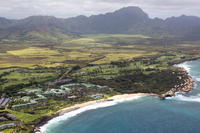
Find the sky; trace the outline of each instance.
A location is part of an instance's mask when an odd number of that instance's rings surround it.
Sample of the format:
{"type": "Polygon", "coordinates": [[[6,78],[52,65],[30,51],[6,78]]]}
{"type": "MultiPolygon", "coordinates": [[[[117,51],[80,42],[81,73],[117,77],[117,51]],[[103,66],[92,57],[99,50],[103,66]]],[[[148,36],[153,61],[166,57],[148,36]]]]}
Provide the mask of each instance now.
{"type": "Polygon", "coordinates": [[[1,0],[0,3],[0,16],[12,19],[18,19],[25,18],[29,16],[40,15],[54,16],[60,18],[65,18],[74,17],[80,15],[84,15],[88,16],[92,15],[101,14],[109,12],[112,12],[123,7],[132,6],[137,6],[141,8],[147,13],[148,13],[151,18],[159,17],[164,19],[168,17],[175,16],[179,16],[184,14],[187,15],[200,16],[200,0],[1,0]]]}

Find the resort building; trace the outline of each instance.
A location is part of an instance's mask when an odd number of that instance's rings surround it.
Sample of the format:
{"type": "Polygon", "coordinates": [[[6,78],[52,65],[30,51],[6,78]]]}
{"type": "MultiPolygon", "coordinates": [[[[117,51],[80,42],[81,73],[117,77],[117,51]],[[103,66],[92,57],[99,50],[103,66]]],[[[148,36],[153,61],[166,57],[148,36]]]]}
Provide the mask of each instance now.
{"type": "Polygon", "coordinates": [[[0,101],[0,107],[7,107],[9,102],[10,102],[11,99],[9,98],[1,98],[0,101]]]}

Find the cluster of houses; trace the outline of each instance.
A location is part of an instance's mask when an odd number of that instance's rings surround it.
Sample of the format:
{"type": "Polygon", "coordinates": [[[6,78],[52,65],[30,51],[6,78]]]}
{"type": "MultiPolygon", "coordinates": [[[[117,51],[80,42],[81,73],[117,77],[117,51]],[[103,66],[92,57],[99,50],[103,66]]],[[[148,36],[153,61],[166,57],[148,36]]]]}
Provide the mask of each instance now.
{"type": "Polygon", "coordinates": [[[9,98],[1,98],[0,101],[0,107],[7,107],[9,102],[10,102],[11,99],[9,98]]]}
{"type": "Polygon", "coordinates": [[[12,128],[16,126],[15,123],[11,123],[7,124],[4,124],[0,125],[0,131],[7,129],[12,128]]]}
{"type": "Polygon", "coordinates": [[[49,96],[63,98],[70,94],[71,93],[71,89],[67,88],[63,88],[65,89],[50,89],[44,92],[43,95],[48,97],[49,96]]]}
{"type": "MultiPolygon", "coordinates": [[[[39,102],[35,99],[31,99],[31,98],[32,97],[26,96],[23,97],[19,99],[22,100],[27,103],[17,104],[12,106],[12,109],[15,110],[21,109],[26,107],[30,107],[37,104],[39,102]]],[[[45,97],[45,99],[46,99],[46,98],[45,97]]]]}
{"type": "MultiPolygon", "coordinates": [[[[48,89],[44,91],[42,88],[34,89],[28,89],[24,91],[18,93],[21,95],[17,98],[13,100],[15,104],[13,106],[12,104],[12,109],[15,110],[17,110],[22,109],[27,107],[31,107],[38,104],[39,103],[45,101],[50,97],[63,99],[66,98],[70,100],[71,101],[78,98],[78,96],[77,95],[73,95],[72,92],[82,91],[83,89],[96,90],[105,89],[109,88],[107,86],[103,86],[91,84],[81,83],[76,83],[72,84],[61,85],[59,89],[48,89]]],[[[94,99],[101,98],[104,96],[101,94],[95,95],[87,95],[90,97],[94,99]]]]}
{"type": "Polygon", "coordinates": [[[20,98],[14,100],[14,102],[22,102],[19,104],[13,105],[12,108],[14,110],[22,109],[22,108],[34,106],[35,105],[39,102],[45,101],[47,98],[41,94],[43,93],[43,92],[41,88],[37,88],[39,89],[32,89],[26,90],[22,92],[19,92],[19,94],[24,95],[22,94],[27,95],[20,98]],[[36,95],[33,97],[30,95],[32,94],[36,95]]]}
{"type": "Polygon", "coordinates": [[[17,119],[14,115],[13,115],[7,112],[0,112],[0,131],[11,128],[15,127],[17,125],[13,122],[18,120],[17,119]]]}

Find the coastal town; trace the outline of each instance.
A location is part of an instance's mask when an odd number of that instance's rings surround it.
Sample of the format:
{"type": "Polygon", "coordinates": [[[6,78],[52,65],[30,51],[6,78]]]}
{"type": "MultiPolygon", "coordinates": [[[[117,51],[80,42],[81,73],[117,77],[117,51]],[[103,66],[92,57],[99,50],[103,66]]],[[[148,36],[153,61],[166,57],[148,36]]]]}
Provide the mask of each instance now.
{"type": "MultiPolygon", "coordinates": [[[[36,110],[40,111],[49,109],[49,103],[45,103],[48,102],[50,98],[51,99],[60,100],[65,100],[66,103],[74,103],[80,101],[84,98],[84,102],[86,100],[93,100],[100,99],[104,98],[105,93],[102,92],[109,91],[113,91],[109,88],[110,87],[91,84],[81,83],[68,83],[70,84],[65,84],[60,86],[60,88],[55,89],[51,88],[47,88],[44,92],[43,88],[32,89],[32,88],[22,91],[18,92],[15,97],[6,98],[2,97],[0,100],[0,104],[1,110],[6,110],[4,111],[0,111],[0,131],[7,129],[13,128],[22,124],[12,113],[11,115],[11,110],[16,111],[27,109],[31,108],[33,111],[36,110]]],[[[55,106],[52,107],[55,108],[60,108],[59,104],[55,106]]],[[[49,84],[53,85],[52,83],[48,83],[48,87],[50,86],[49,84]]],[[[58,82],[60,83],[57,79],[54,83],[58,82]]],[[[70,81],[68,80],[64,80],[68,82],[70,81]]]]}
{"type": "MultiPolygon", "coordinates": [[[[112,100],[116,98],[108,98],[108,95],[112,93],[113,89],[112,89],[107,86],[102,86],[93,84],[85,83],[69,83],[73,81],[70,79],[65,79],[63,80],[57,80],[50,82],[45,83],[44,86],[46,88],[28,88],[22,91],[20,91],[13,97],[1,97],[0,101],[1,109],[7,109],[0,112],[0,124],[1,122],[0,130],[11,129],[22,124],[22,122],[17,119],[17,117],[10,113],[11,112],[6,110],[13,110],[15,111],[31,109],[30,114],[34,113],[34,110],[41,111],[50,109],[49,102],[50,99],[60,101],[65,100],[65,102],[71,104],[76,103],[82,101],[95,101],[86,103],[87,106],[95,102],[104,102],[112,100]],[[104,100],[97,100],[99,99],[106,99],[104,100]],[[52,88],[53,86],[57,89],[52,88]]],[[[181,82],[175,86],[169,91],[164,94],[159,95],[155,94],[138,94],[140,95],[144,95],[157,96],[161,99],[165,99],[165,97],[170,97],[175,96],[175,92],[186,92],[190,91],[193,87],[193,80],[191,76],[181,67],[178,75],[183,75],[177,77],[181,82]]],[[[83,105],[79,105],[56,112],[53,116],[40,120],[39,124],[35,127],[34,132],[39,131],[39,127],[51,118],[62,115],[67,112],[78,109],[85,105],[84,103],[83,105]]],[[[54,109],[59,110],[60,107],[63,107],[63,102],[61,105],[59,104],[53,106],[54,109]]],[[[135,96],[135,94],[126,96],[125,97],[135,96]]],[[[173,71],[172,74],[176,74],[173,71]]],[[[123,97],[125,96],[120,96],[123,97]]]]}
{"type": "Polygon", "coordinates": [[[82,0],[6,0],[1,2],[0,7],[0,133],[200,133],[200,52],[200,15],[199,13],[200,1],[196,0],[187,1],[175,0],[169,0],[165,1],[159,0],[82,0]]]}

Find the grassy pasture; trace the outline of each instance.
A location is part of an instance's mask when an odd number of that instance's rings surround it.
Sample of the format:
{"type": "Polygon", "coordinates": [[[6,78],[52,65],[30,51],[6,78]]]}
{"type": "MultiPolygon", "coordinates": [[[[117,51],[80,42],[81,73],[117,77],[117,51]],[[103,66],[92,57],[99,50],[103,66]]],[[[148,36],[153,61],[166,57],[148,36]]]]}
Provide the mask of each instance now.
{"type": "Polygon", "coordinates": [[[40,48],[34,47],[30,47],[28,48],[17,50],[13,50],[7,51],[7,53],[1,56],[0,57],[0,68],[11,67],[24,67],[33,68],[37,66],[49,67],[53,66],[54,67],[63,65],[60,62],[64,61],[66,59],[60,58],[60,54],[61,55],[58,51],[54,50],[51,50],[47,48],[40,48]],[[56,61],[58,62],[53,62],[56,61]]]}
{"type": "MultiPolygon", "coordinates": [[[[187,54],[189,48],[189,44],[187,43],[176,46],[172,45],[167,47],[160,45],[149,44],[148,45],[144,44],[138,45],[135,41],[148,39],[151,37],[140,35],[134,35],[112,34],[100,34],[96,35],[83,35],[79,38],[67,38],[59,44],[53,45],[33,43],[29,44],[25,45],[25,44],[6,45],[0,44],[0,68],[20,67],[33,69],[39,67],[53,68],[60,67],[70,67],[78,65],[81,66],[86,66],[87,64],[100,65],[110,65],[111,62],[130,61],[135,58],[142,57],[161,56],[155,60],[163,63],[159,65],[165,65],[166,67],[168,61],[172,60],[179,59],[184,56],[190,57],[194,55],[187,54]],[[174,56],[165,56],[165,53],[170,53],[166,51],[170,51],[174,56]],[[173,53],[173,51],[179,51],[176,49],[180,49],[178,54],[177,52],[173,53]]],[[[28,75],[27,74],[23,75],[17,72],[15,72],[3,78],[8,78],[8,83],[2,86],[4,88],[11,85],[19,83],[27,83],[32,77],[35,77],[43,79],[48,79],[47,76],[53,77],[57,77],[53,74],[44,72],[46,76],[40,75],[36,75],[32,74],[28,75]],[[29,80],[22,79],[19,77],[23,77],[29,80]],[[14,79],[19,79],[15,81],[14,79]]],[[[105,77],[110,77],[108,76],[113,70],[113,73],[119,73],[119,70],[114,70],[106,68],[105,67],[105,71],[110,71],[105,77]]],[[[193,43],[191,51],[194,52],[194,47],[199,47],[193,43]]],[[[35,36],[38,34],[32,33],[28,36],[35,36]]],[[[196,52],[199,52],[197,48],[195,48],[196,52]]],[[[198,57],[198,53],[194,56],[198,57]]]]}
{"type": "MultiPolygon", "coordinates": [[[[5,50],[0,50],[0,68],[13,67],[23,67],[34,68],[38,66],[45,67],[71,66],[75,65],[79,65],[79,63],[84,64],[84,62],[88,63],[97,64],[102,64],[109,63],[112,61],[128,60],[138,56],[149,55],[150,51],[147,55],[145,50],[140,50],[134,49],[133,45],[124,47],[125,46],[116,46],[111,43],[104,43],[102,39],[109,38],[118,38],[118,40],[132,37],[135,38],[148,38],[150,37],[139,35],[134,35],[112,34],[101,34],[97,35],[83,35],[83,38],[66,39],[59,45],[54,46],[50,48],[40,47],[34,46],[38,44],[26,45],[24,44],[20,46],[17,45],[13,47],[9,45],[4,45],[0,46],[5,50]]],[[[32,33],[28,36],[36,36],[36,33],[32,33]]],[[[156,53],[152,53],[153,56],[156,53]]],[[[134,41],[134,39],[131,40],[134,41]]]]}
{"type": "MultiPolygon", "coordinates": [[[[70,68],[77,65],[83,67],[80,71],[74,73],[73,76],[87,79],[97,71],[101,71],[98,66],[104,67],[101,70],[102,72],[97,73],[94,77],[110,78],[117,75],[122,72],[144,67],[141,69],[161,67],[158,69],[166,69],[168,66],[168,62],[179,59],[183,58],[199,57],[200,47],[195,43],[191,44],[191,48],[189,43],[185,43],[177,45],[163,45],[161,40],[160,45],[159,45],[146,39],[153,39],[147,36],[139,35],[110,34],[109,34],[99,34],[95,35],[83,35],[79,38],[67,38],[67,37],[58,44],[40,44],[32,42],[25,45],[25,42],[21,44],[9,45],[0,44],[0,68],[7,68],[9,69],[0,69],[0,74],[7,71],[10,71],[9,68],[17,67],[23,68],[28,68],[34,70],[27,73],[20,73],[17,71],[13,72],[6,76],[2,77],[2,79],[7,79],[7,82],[0,86],[2,88],[3,88],[22,83],[26,84],[27,83],[34,78],[35,79],[39,79],[42,81],[46,81],[57,77],[56,73],[59,71],[59,67],[66,68],[70,68]],[[156,65],[148,64],[145,66],[138,63],[133,65],[133,64],[122,68],[120,67],[110,65],[111,62],[123,62],[132,61],[136,58],[142,58],[140,57],[149,58],[154,57],[156,65]],[[48,70],[55,69],[55,70],[51,72],[47,72],[37,73],[36,68],[44,68],[48,70]],[[92,67],[87,67],[87,65],[96,65],[92,67]]],[[[32,32],[33,36],[36,36],[36,34],[32,32]]]]}
{"type": "Polygon", "coordinates": [[[133,51],[130,53],[118,53],[108,54],[104,57],[106,58],[101,59],[91,63],[92,64],[107,64],[112,62],[121,61],[126,61],[134,59],[136,57],[144,56],[148,56],[148,55],[150,56],[158,54],[156,52],[148,53],[144,51],[133,51]]]}
{"type": "Polygon", "coordinates": [[[33,56],[37,56],[35,57],[40,56],[50,56],[59,54],[60,53],[54,50],[52,50],[45,48],[30,47],[26,49],[17,50],[13,51],[7,51],[7,53],[12,55],[17,56],[23,57],[25,58],[31,56],[31,57],[33,56]]]}
{"type": "MultiPolygon", "coordinates": [[[[11,40],[9,45],[0,44],[0,93],[15,94],[20,90],[31,88],[36,88],[40,87],[47,90],[47,86],[44,83],[58,79],[71,69],[67,76],[77,82],[84,82],[102,85],[106,85],[114,89],[115,93],[126,93],[147,92],[151,92],[159,94],[168,91],[176,80],[176,76],[170,74],[177,69],[169,65],[170,62],[182,59],[187,59],[195,57],[200,57],[200,47],[199,43],[187,43],[168,45],[163,45],[162,41],[158,42],[154,40],[147,40],[152,38],[147,36],[139,35],[108,34],[88,35],[83,35],[79,38],[71,38],[66,36],[58,35],[60,38],[51,38],[50,33],[45,33],[42,35],[35,33],[30,33],[25,37],[30,38],[40,38],[48,40],[48,42],[43,43],[36,41],[26,41],[21,44],[13,44],[13,40],[11,40]]],[[[66,99],[62,100],[50,99],[45,102],[39,104],[35,107],[31,108],[26,108],[19,111],[5,110],[17,116],[18,119],[24,123],[22,127],[16,128],[16,132],[27,133],[32,129],[33,124],[37,123],[40,118],[54,114],[57,110],[69,105],[66,99]],[[48,107],[43,110],[36,110],[40,107],[48,107]],[[58,109],[54,107],[58,105],[58,109]]],[[[9,133],[13,132],[13,129],[9,129],[2,132],[9,133]]],[[[15,95],[10,95],[17,99],[19,97],[15,95]]]]}

